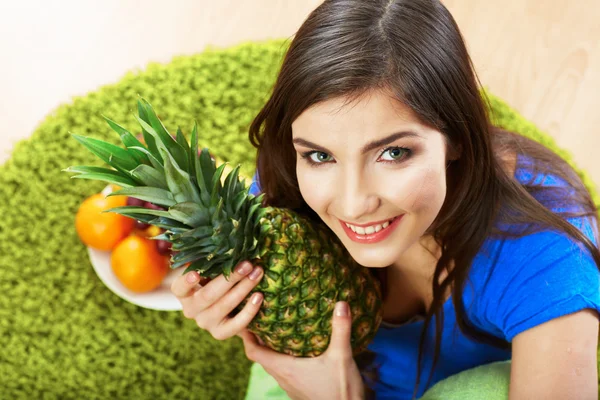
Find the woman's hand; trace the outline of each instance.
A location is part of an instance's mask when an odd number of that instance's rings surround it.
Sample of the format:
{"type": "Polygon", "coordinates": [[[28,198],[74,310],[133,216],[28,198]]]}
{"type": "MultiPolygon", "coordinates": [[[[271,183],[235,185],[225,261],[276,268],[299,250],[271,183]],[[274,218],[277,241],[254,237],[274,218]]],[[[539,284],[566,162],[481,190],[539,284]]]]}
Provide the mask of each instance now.
{"type": "Polygon", "coordinates": [[[182,305],[184,317],[194,319],[199,327],[208,331],[216,340],[225,340],[240,333],[248,325],[258,312],[263,296],[259,293],[254,293],[252,300],[258,295],[258,302],[248,301],[244,308],[234,317],[227,316],[246,298],[251,291],[260,281],[262,274],[262,270],[259,266],[253,269],[249,262],[245,261],[237,265],[235,270],[230,276],[228,282],[222,274],[201,287],[199,273],[192,271],[179,277],[171,284],[171,291],[178,299],[182,305]]]}
{"type": "Polygon", "coordinates": [[[292,400],[355,400],[364,399],[364,385],[357,366],[353,358],[350,341],[351,335],[351,316],[346,302],[337,302],[332,323],[332,335],[330,343],[326,351],[316,358],[301,358],[279,353],[260,345],[255,335],[245,330],[236,335],[243,339],[246,355],[250,360],[258,363],[275,379],[292,400]],[[338,311],[343,311],[344,307],[347,315],[339,315],[338,311]]]}

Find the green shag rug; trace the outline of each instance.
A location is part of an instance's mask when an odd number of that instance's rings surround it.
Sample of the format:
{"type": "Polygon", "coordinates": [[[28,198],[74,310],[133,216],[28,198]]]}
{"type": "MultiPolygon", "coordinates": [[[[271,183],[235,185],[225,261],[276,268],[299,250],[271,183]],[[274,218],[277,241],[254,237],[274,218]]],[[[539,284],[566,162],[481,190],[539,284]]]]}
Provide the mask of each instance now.
{"type": "MultiPolygon", "coordinates": [[[[245,43],[226,49],[208,48],[201,54],[177,57],[167,64],[150,63],[144,71],[129,72],[121,80],[57,108],[46,117],[30,138],[17,144],[11,157],[0,169],[0,291],[0,398],[89,399],[244,399],[251,363],[246,359],[240,338],[218,341],[177,312],[161,312],[141,308],[124,301],[103,285],[91,266],[86,249],[76,236],[73,217],[83,199],[103,189],[104,183],[70,179],[62,169],[72,165],[101,165],[97,159],[70,136],[69,132],[119,143],[118,137],[108,127],[101,114],[123,124],[132,132],[140,132],[135,117],[138,94],[151,103],[169,130],[175,132],[179,125],[188,137],[196,119],[202,144],[222,160],[243,164],[242,173],[251,177],[254,171],[255,153],[247,138],[247,127],[268,97],[289,42],[285,39],[245,43]]],[[[555,142],[499,99],[489,94],[496,123],[529,136],[554,149],[572,164],[572,156],[556,146],[555,142]]],[[[592,192],[596,205],[600,202],[589,177],[581,171],[582,178],[592,192]]]]}

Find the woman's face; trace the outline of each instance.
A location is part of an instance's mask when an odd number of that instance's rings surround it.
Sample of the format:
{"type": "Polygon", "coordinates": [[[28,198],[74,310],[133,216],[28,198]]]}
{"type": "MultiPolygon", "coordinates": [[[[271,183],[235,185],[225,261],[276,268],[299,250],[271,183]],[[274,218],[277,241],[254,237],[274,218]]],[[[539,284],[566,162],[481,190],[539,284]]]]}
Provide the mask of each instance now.
{"type": "Polygon", "coordinates": [[[363,266],[372,267],[400,266],[408,260],[402,257],[422,236],[438,215],[446,196],[446,146],[442,133],[419,123],[409,108],[380,92],[372,92],[361,98],[359,102],[342,108],[343,99],[328,100],[305,110],[292,124],[294,146],[297,152],[297,174],[300,190],[306,202],[337,235],[355,260],[363,266]],[[398,217],[389,225],[384,223],[398,217]],[[346,223],[356,226],[348,228],[346,223]]]}

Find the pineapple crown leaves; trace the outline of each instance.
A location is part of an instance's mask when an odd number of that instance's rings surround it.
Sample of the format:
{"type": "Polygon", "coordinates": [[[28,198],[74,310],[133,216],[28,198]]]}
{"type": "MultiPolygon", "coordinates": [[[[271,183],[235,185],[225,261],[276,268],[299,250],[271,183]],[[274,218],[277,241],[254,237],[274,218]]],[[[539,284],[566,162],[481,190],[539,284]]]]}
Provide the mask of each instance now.
{"type": "Polygon", "coordinates": [[[190,145],[179,128],[175,137],[170,134],[155,113],[151,105],[142,97],[138,101],[138,113],[135,117],[141,126],[145,145],[122,126],[104,116],[109,126],[118,134],[125,148],[92,138],[71,134],[74,138],[113,169],[90,166],[72,166],[62,171],[77,173],[71,177],[104,181],[123,188],[108,195],[124,195],[161,206],[167,210],[158,210],[135,206],[114,207],[103,212],[113,212],[165,229],[164,233],[153,238],[172,242],[172,269],[191,263],[186,271],[195,270],[212,279],[222,273],[227,277],[239,262],[260,257],[262,250],[259,245],[267,230],[258,223],[268,210],[262,207],[263,195],[257,196],[249,194],[244,182],[239,179],[239,165],[230,172],[222,183],[222,177],[226,164],[217,167],[206,148],[198,151],[197,122],[193,127],[190,145]]]}

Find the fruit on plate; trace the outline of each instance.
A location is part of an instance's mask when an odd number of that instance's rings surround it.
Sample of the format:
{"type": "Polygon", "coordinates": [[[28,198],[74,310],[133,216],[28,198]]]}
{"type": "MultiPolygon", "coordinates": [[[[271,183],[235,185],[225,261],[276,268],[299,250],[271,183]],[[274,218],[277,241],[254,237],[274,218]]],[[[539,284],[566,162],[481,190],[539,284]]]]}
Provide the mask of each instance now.
{"type": "MultiPolygon", "coordinates": [[[[260,311],[248,326],[249,330],[275,351],[302,357],[318,356],[327,349],[330,340],[332,315],[336,301],[347,301],[351,307],[352,323],[351,343],[354,356],[364,350],[375,334],[382,320],[381,286],[379,281],[353,259],[325,224],[315,222],[288,209],[275,208],[263,203],[264,195],[250,195],[244,179],[239,177],[239,165],[221,181],[226,164],[218,166],[205,149],[198,153],[197,123],[193,128],[190,145],[179,129],[174,140],[146,100],[142,99],[138,102],[139,121],[146,145],[141,143],[123,127],[104,116],[110,127],[120,135],[126,149],[96,139],[73,135],[75,139],[115,169],[101,171],[91,167],[69,167],[66,171],[79,173],[78,177],[102,180],[125,187],[111,195],[126,195],[161,206],[166,210],[156,210],[133,206],[115,207],[112,211],[166,230],[156,238],[171,242],[173,251],[171,268],[176,268],[191,262],[185,272],[196,269],[202,277],[214,278],[222,274],[227,278],[238,263],[246,259],[264,269],[264,277],[252,292],[259,291],[265,295],[260,311]]],[[[241,310],[252,294],[250,294],[235,311],[241,310]]]]}
{"type": "Polygon", "coordinates": [[[75,217],[75,224],[77,233],[80,239],[85,245],[99,250],[108,251],[112,250],[121,240],[130,234],[133,229],[135,221],[131,219],[115,213],[105,213],[104,211],[112,208],[126,205],[126,196],[116,196],[106,197],[104,194],[98,193],[89,197],[83,201],[78,210],[75,217]]]}
{"type": "MultiPolygon", "coordinates": [[[[127,197],[127,200],[126,205],[129,206],[143,206],[148,203],[147,202],[131,197],[127,197]]],[[[149,225],[139,221],[135,221],[135,229],[138,230],[142,231],[148,228],[150,226],[149,225]]]]}
{"type": "Polygon", "coordinates": [[[164,230],[156,226],[154,226],[148,225],[148,227],[142,230],[138,231],[140,235],[145,237],[150,238],[157,236],[165,232],[164,231],[164,230]]]}
{"type": "Polygon", "coordinates": [[[151,291],[157,288],[170,270],[168,257],[159,253],[153,240],[136,235],[130,235],[119,243],[114,249],[111,254],[111,268],[118,279],[125,287],[134,292],[139,293],[143,293],[151,291]]]}
{"type": "MultiPolygon", "coordinates": [[[[164,234],[165,230],[156,226],[149,225],[146,229],[139,231],[141,236],[152,238],[164,234]]],[[[163,255],[171,255],[171,243],[167,241],[163,240],[154,240],[156,246],[159,253],[163,255]]]]}

